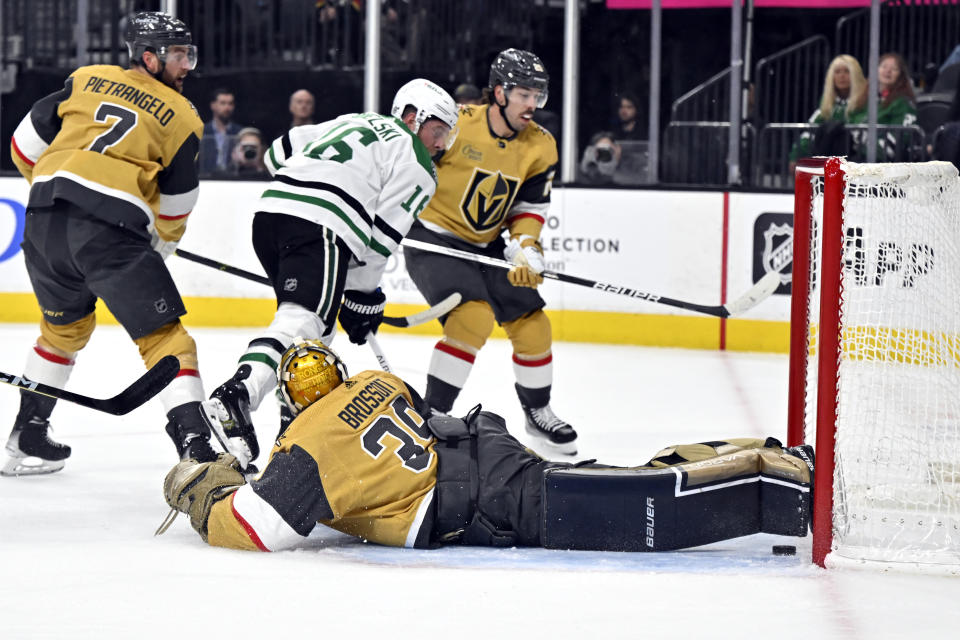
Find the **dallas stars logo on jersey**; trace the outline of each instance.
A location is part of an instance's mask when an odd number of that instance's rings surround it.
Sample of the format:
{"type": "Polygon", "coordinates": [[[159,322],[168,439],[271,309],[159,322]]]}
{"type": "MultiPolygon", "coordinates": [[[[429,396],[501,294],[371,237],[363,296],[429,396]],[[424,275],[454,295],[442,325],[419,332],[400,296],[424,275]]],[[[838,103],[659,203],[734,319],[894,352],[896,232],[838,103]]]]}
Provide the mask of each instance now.
{"type": "Polygon", "coordinates": [[[467,187],[461,206],[461,211],[474,229],[480,232],[500,228],[517,191],[520,180],[511,176],[505,176],[500,171],[490,172],[477,167],[467,187]]]}

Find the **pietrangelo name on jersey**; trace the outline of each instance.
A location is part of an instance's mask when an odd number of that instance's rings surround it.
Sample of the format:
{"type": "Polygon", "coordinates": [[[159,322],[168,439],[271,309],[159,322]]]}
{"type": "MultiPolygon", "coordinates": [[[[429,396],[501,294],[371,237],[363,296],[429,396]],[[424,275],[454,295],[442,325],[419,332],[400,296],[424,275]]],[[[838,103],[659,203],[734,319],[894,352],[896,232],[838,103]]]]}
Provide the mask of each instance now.
{"type": "Polygon", "coordinates": [[[356,429],[361,426],[366,418],[375,413],[379,406],[397,389],[382,378],[375,379],[354,395],[353,399],[336,415],[351,428],[356,429]]]}
{"type": "Polygon", "coordinates": [[[115,96],[130,103],[153,116],[164,126],[176,116],[175,110],[166,106],[165,102],[145,91],[137,89],[135,86],[95,76],[90,76],[82,91],[110,96],[115,96]]]}

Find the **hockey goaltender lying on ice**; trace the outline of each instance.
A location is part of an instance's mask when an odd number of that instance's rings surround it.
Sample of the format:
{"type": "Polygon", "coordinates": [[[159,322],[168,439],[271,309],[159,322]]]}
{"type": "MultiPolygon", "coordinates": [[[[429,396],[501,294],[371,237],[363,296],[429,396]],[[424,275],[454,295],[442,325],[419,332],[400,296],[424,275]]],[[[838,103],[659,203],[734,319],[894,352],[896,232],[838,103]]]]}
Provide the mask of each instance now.
{"type": "MultiPolygon", "coordinates": [[[[426,418],[419,412],[423,400],[407,383],[389,372],[365,371],[352,377],[337,354],[317,340],[298,340],[283,356],[279,369],[280,394],[295,418],[279,435],[264,471],[249,481],[241,473],[246,462],[224,452],[216,462],[181,461],[164,478],[163,493],[172,510],[157,533],[165,532],[180,511],[189,515],[192,527],[211,545],[250,550],[274,551],[296,547],[320,524],[378,544],[422,548],[451,544],[629,551],[674,550],[760,532],[798,536],[808,533],[814,454],[808,445],[784,449],[777,440],[744,438],[668,447],[642,466],[623,468],[589,462],[574,464],[543,460],[508,434],[503,418],[476,407],[462,419],[443,415],[426,418]]],[[[227,449],[243,450],[227,439],[227,449]]]]}

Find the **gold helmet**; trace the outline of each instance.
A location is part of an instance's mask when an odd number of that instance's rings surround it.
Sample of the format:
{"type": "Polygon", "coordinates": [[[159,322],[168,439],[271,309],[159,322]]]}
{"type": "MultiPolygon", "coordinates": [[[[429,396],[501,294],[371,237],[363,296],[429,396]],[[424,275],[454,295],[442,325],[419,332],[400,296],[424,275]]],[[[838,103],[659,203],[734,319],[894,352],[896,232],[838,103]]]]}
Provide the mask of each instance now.
{"type": "Polygon", "coordinates": [[[345,365],[335,352],[318,340],[296,338],[294,343],[282,356],[278,372],[280,397],[289,410],[295,415],[334,390],[349,376],[345,365]]]}

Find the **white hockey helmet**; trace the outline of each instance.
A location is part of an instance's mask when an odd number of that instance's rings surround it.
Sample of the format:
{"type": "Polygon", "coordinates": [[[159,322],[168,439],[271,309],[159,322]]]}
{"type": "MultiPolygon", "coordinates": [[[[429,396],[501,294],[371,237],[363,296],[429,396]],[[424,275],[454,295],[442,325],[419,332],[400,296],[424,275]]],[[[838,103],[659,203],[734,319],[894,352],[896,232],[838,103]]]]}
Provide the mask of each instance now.
{"type": "Polygon", "coordinates": [[[417,111],[414,123],[413,133],[417,133],[424,122],[431,117],[438,118],[449,126],[452,131],[456,126],[458,115],[458,108],[452,97],[440,87],[427,79],[417,78],[407,83],[399,89],[392,103],[391,114],[400,120],[407,106],[412,105],[417,111]]]}

